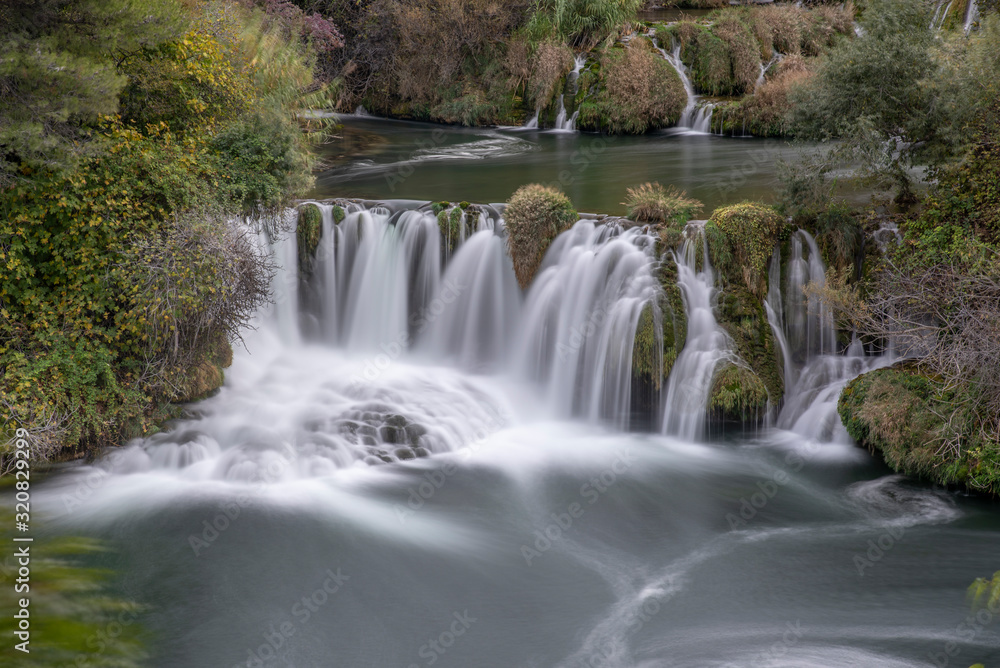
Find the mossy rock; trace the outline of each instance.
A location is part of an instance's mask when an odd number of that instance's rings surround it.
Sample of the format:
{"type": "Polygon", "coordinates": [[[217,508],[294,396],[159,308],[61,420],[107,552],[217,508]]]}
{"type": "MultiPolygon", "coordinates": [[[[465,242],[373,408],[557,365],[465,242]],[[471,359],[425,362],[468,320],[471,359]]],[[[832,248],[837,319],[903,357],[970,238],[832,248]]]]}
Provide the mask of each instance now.
{"type": "Polygon", "coordinates": [[[300,275],[308,276],[312,273],[315,263],[316,252],[322,236],[322,213],[316,205],[306,204],[299,207],[299,212],[296,230],[299,269],[300,275]]]}
{"type": "Polygon", "coordinates": [[[980,492],[1000,495],[1000,444],[984,438],[969,414],[957,412],[950,420],[940,416],[948,416],[963,403],[960,389],[941,390],[932,379],[914,366],[879,369],[862,375],[850,382],[841,393],[838,403],[838,412],[850,436],[873,452],[878,452],[895,471],[941,484],[956,484],[980,492]]]}
{"type": "Polygon", "coordinates": [[[218,333],[213,337],[212,341],[205,350],[202,358],[196,364],[189,368],[181,371],[176,391],[171,399],[172,403],[187,403],[206,398],[216,392],[222,385],[224,381],[224,369],[229,367],[232,363],[233,355],[232,347],[224,334],[218,333]]]}
{"type": "Polygon", "coordinates": [[[718,310],[718,323],[728,334],[732,342],[736,353],[747,365],[759,383],[763,385],[766,394],[776,406],[783,396],[785,390],[783,376],[782,360],[776,348],[772,331],[768,322],[762,302],[742,286],[729,284],[719,295],[718,310]]]}
{"type": "Polygon", "coordinates": [[[567,196],[554,188],[535,184],[529,184],[518,189],[511,197],[505,212],[505,225],[507,233],[507,244],[519,285],[524,289],[529,286],[535,275],[549,246],[559,233],[567,229],[578,220],[578,215],[567,196]]]}
{"type": "Polygon", "coordinates": [[[437,216],[438,224],[442,239],[442,246],[447,254],[451,254],[459,244],[461,231],[461,223],[464,209],[457,206],[448,210],[442,209],[437,212],[437,216]]]}
{"type": "Polygon", "coordinates": [[[712,264],[730,284],[740,284],[762,300],[767,291],[767,270],[775,245],[781,240],[785,225],[785,219],[772,207],[752,202],[743,202],[738,204],[717,209],[713,213],[705,229],[712,264]]]}
{"type": "Polygon", "coordinates": [[[634,340],[632,359],[631,399],[632,426],[635,427],[640,417],[646,419],[652,427],[654,417],[658,415],[664,374],[663,357],[663,331],[660,315],[652,305],[646,305],[640,316],[634,340]]]}
{"type": "Polygon", "coordinates": [[[769,408],[769,399],[768,390],[758,375],[748,368],[732,364],[728,364],[715,374],[709,398],[708,410],[709,418],[713,421],[726,423],[753,424],[761,422],[766,415],[769,408]]]}

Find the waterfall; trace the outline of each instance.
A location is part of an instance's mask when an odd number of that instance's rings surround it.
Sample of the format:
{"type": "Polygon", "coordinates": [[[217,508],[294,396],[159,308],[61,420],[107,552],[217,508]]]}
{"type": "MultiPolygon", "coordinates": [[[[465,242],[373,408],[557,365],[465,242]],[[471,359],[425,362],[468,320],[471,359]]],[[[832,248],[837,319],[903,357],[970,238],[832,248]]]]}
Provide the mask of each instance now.
{"type": "Polygon", "coordinates": [[[569,79],[572,85],[573,89],[572,91],[574,95],[579,92],[579,76],[586,62],[586,54],[582,53],[574,56],[574,67],[569,75],[569,79]]]}
{"type": "Polygon", "coordinates": [[[571,116],[567,118],[567,113],[564,102],[563,96],[559,96],[558,101],[558,111],[554,129],[555,131],[566,132],[575,132],[575,126],[580,110],[576,110],[571,116]]]}
{"type": "Polygon", "coordinates": [[[622,229],[616,224],[600,225],[588,220],[581,220],[553,242],[527,295],[515,365],[521,375],[540,382],[555,413],[562,416],[581,415],[593,420],[609,421],[623,428],[628,426],[631,398],[632,358],[635,334],[643,308],[655,305],[658,286],[653,274],[655,238],[641,228],[622,229]]]}
{"type": "Polygon", "coordinates": [[[773,57],[766,64],[762,62],[760,65],[760,72],[757,81],[756,80],[754,91],[756,92],[765,81],[765,74],[775,63],[780,62],[783,57],[781,53],[775,53],[773,57]]]}
{"type": "Polygon", "coordinates": [[[953,3],[953,0],[938,0],[930,25],[930,30],[935,32],[940,31],[949,13],[953,3]]]}
{"type": "Polygon", "coordinates": [[[968,0],[968,3],[963,23],[963,28],[965,35],[970,32],[973,25],[979,17],[979,12],[977,0],[968,0]]]}
{"type": "Polygon", "coordinates": [[[769,324],[782,356],[783,366],[783,375],[785,396],[789,394],[795,381],[795,368],[784,328],[784,310],[782,304],[780,250],[775,247],[769,266],[769,284],[767,297],[765,303],[765,309],[769,324]]]}
{"type": "Polygon", "coordinates": [[[777,428],[790,430],[813,441],[846,443],[850,440],[839,418],[837,403],[842,390],[850,380],[865,372],[890,364],[894,358],[891,354],[867,358],[861,341],[855,335],[844,355],[837,355],[836,333],[832,314],[819,297],[805,294],[804,289],[810,282],[819,287],[824,286],[826,269],[814,238],[805,230],[798,230],[790,239],[790,256],[786,267],[785,294],[782,300],[779,251],[775,249],[769,269],[769,288],[765,309],[784,363],[785,398],[777,422],[777,428]]]}
{"type": "Polygon", "coordinates": [[[537,108],[535,113],[533,117],[527,121],[523,127],[525,129],[538,129],[539,125],[539,120],[541,109],[537,108]]]}
{"type": "Polygon", "coordinates": [[[713,105],[705,105],[699,109],[698,102],[699,98],[696,94],[680,55],[681,48],[679,44],[674,46],[673,52],[669,53],[654,41],[654,45],[664,58],[677,72],[681,80],[687,96],[687,102],[676,127],[676,131],[683,134],[711,134],[711,120],[713,105]]]}
{"type": "Polygon", "coordinates": [[[805,289],[810,283],[819,288],[824,288],[826,267],[819,252],[815,239],[807,231],[799,230],[792,237],[790,243],[791,249],[786,280],[784,313],[789,346],[793,356],[801,363],[810,356],[822,354],[833,354],[837,353],[836,336],[833,318],[829,308],[818,295],[807,295],[805,289]]]}
{"type": "Polygon", "coordinates": [[[692,221],[686,230],[687,238],[673,257],[678,269],[678,284],[681,290],[688,324],[686,342],[675,363],[669,376],[664,409],[663,432],[690,440],[697,440],[703,432],[713,377],[720,362],[731,357],[729,338],[717,323],[713,311],[716,292],[714,275],[709,258],[707,240],[704,233],[704,221],[692,221]],[[699,245],[701,249],[702,271],[697,270],[699,245]]]}
{"type": "Polygon", "coordinates": [[[509,342],[513,340],[518,330],[520,298],[510,259],[505,252],[503,240],[490,230],[475,232],[464,242],[446,270],[439,291],[415,321],[419,333],[426,329],[427,336],[423,338],[426,349],[438,359],[451,360],[463,368],[480,371],[491,369],[504,361],[509,342]]]}

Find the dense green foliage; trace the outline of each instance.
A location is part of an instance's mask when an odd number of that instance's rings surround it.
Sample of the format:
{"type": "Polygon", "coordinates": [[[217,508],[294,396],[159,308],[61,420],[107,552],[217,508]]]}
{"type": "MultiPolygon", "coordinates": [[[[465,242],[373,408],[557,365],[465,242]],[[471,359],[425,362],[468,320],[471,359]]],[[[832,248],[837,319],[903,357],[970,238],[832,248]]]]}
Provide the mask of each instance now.
{"type": "Polygon", "coordinates": [[[535,184],[520,187],[510,198],[504,215],[508,249],[513,262],[515,273],[522,288],[527,288],[534,277],[548,247],[558,234],[568,228],[579,219],[570,201],[564,194],[553,188],[535,184]]]}
{"type": "Polygon", "coordinates": [[[784,220],[778,212],[771,207],[748,202],[715,210],[706,226],[706,233],[709,237],[713,263],[730,281],[739,283],[756,295],[763,296],[767,290],[767,266],[774,248],[784,228],[784,220]]]}
{"type": "MultiPolygon", "coordinates": [[[[195,398],[218,386],[230,356],[229,343],[269,292],[270,262],[258,248],[255,230],[311,183],[312,156],[296,115],[302,105],[316,101],[311,50],[300,15],[272,14],[233,3],[161,3],[144,15],[143,4],[109,4],[115,15],[103,18],[89,1],[37,3],[53,16],[34,28],[55,59],[77,60],[85,53],[90,67],[109,74],[84,79],[102,88],[88,114],[54,114],[73,127],[73,150],[58,147],[68,136],[63,128],[19,115],[23,100],[0,99],[0,115],[13,118],[43,139],[44,159],[30,145],[3,140],[10,170],[0,196],[0,257],[4,278],[0,288],[0,406],[5,418],[4,436],[18,424],[31,432],[33,454],[42,460],[64,447],[88,449],[144,433],[172,411],[166,402],[195,398]],[[67,21],[93,15],[94,25],[69,39],[61,36],[67,21]],[[131,31],[138,37],[115,41],[119,33],[131,31]]],[[[65,87],[51,87],[23,67],[4,84],[24,88],[24,81],[38,82],[39,107],[64,105],[65,87]]],[[[23,48],[15,35],[2,44],[5,56],[23,48]]]]}
{"type": "Polygon", "coordinates": [[[955,430],[972,415],[952,415],[952,405],[962,401],[963,388],[942,391],[934,379],[918,369],[883,369],[868,373],[849,383],[840,396],[838,407],[843,422],[852,438],[881,454],[893,469],[943,484],[962,484],[976,490],[995,494],[1000,493],[1000,447],[994,440],[974,432],[969,433],[958,448],[951,447],[955,430]],[[951,415],[951,419],[944,419],[941,415],[951,415]]]}

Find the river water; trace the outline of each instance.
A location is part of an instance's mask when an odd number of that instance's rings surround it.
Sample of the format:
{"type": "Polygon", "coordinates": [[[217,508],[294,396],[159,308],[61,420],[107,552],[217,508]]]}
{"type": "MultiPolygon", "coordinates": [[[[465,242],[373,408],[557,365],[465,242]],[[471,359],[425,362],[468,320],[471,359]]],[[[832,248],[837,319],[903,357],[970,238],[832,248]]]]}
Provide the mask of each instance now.
{"type": "MultiPolygon", "coordinates": [[[[495,129],[467,128],[342,115],[341,141],[326,148],[330,168],[319,175],[313,197],[401,198],[479,202],[504,202],[521,185],[534,182],[558,185],[581,211],[622,214],[626,189],[650,181],[673,185],[706,204],[706,216],[714,207],[746,199],[773,201],[779,184],[777,173],[779,160],[793,163],[814,148],[772,139],[722,137],[711,135],[675,135],[667,131],[639,136],[612,136],[584,133],[529,131],[518,128],[495,129]]],[[[843,194],[862,201],[868,193],[852,189],[843,194]]]]}
{"type": "MultiPolygon", "coordinates": [[[[257,666],[488,667],[963,666],[1000,661],[1000,624],[968,624],[965,589],[1000,566],[1000,517],[998,504],[898,477],[836,429],[801,423],[836,420],[825,394],[766,426],[720,435],[670,428],[679,412],[705,409],[661,396],[641,431],[623,413],[636,410],[628,384],[637,314],[656,301],[655,263],[677,262],[684,291],[703,295],[688,306],[710,309],[714,280],[709,266],[697,272],[691,252],[654,257],[647,235],[582,221],[556,241],[533,286],[522,295],[504,252],[498,215],[465,222],[464,240],[445,266],[435,219],[407,203],[391,202],[385,208],[355,209],[337,226],[327,206],[312,306],[297,286],[294,237],[261,241],[281,267],[274,284],[277,305],[259,316],[217,395],[192,407],[194,417],[87,465],[71,464],[49,479],[36,498],[56,530],[105,538],[113,549],[99,560],[119,575],[121,592],[147,607],[142,620],[152,633],[151,665],[166,668],[257,666]]],[[[501,200],[519,184],[542,178],[593,138],[449,130],[439,151],[495,150],[491,158],[425,159],[399,186],[398,197],[501,200]],[[490,169],[491,162],[524,159],[523,171],[490,169]],[[509,153],[523,141],[542,147],[509,153]]],[[[689,189],[710,202],[710,182],[732,166],[720,157],[746,150],[740,141],[707,138],[709,149],[688,151],[687,138],[609,141],[602,161],[582,171],[577,206],[600,211],[622,196],[614,187],[692,165],[702,170],[689,189]]],[[[806,361],[795,391],[804,396],[845,380],[808,371],[816,365],[858,372],[881,362],[852,351],[812,350],[791,324],[794,303],[772,325],[806,361]]],[[[343,195],[384,196],[384,168],[358,174],[339,168],[325,174],[320,188],[343,195]]],[[[413,134],[388,132],[370,160],[397,166],[413,134]]],[[[804,240],[788,271],[813,259],[804,240]]],[[[725,337],[712,336],[706,348],[725,358],[725,337]]],[[[696,394],[683,378],[673,378],[670,391],[696,394]]],[[[774,175],[762,169],[751,181],[762,188],[774,175]]],[[[812,333],[828,326],[819,320],[802,328],[812,333]]]]}

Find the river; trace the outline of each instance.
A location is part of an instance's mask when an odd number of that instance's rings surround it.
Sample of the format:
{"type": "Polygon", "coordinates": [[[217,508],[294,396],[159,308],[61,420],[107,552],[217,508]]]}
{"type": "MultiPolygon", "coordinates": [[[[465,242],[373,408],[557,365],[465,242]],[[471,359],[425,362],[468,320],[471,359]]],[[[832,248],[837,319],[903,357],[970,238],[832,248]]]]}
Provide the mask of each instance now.
{"type": "MultiPolygon", "coordinates": [[[[683,256],[654,258],[642,232],[611,230],[584,220],[558,240],[527,295],[518,290],[494,218],[471,221],[464,240],[442,272],[436,221],[405,202],[355,211],[335,227],[326,206],[323,255],[313,284],[321,306],[311,312],[298,298],[294,239],[275,239],[269,245],[282,268],[274,282],[277,303],[247,333],[219,394],[192,407],[193,417],[87,465],[65,465],[35,497],[57,531],[103,537],[113,550],[97,560],[117,573],[122,594],[146,606],[142,621],[152,631],[151,665],[166,668],[255,666],[494,667],[966,666],[1000,661],[998,625],[966,624],[965,589],[1000,566],[1000,517],[996,503],[904,479],[832,430],[813,430],[801,420],[836,419],[828,399],[812,396],[795,414],[746,432],[677,436],[664,415],[651,415],[652,430],[629,431],[627,383],[636,313],[656,296],[651,274],[658,261],[676,261],[688,289],[700,286],[709,305],[714,279],[683,256]]],[[[398,198],[502,201],[517,186],[573,167],[573,155],[602,138],[450,129],[413,164],[414,132],[409,124],[357,119],[358,129],[382,128],[366,153],[323,175],[318,193],[385,198],[386,176],[407,163],[415,165],[392,192],[398,198]]],[[[580,210],[614,210],[628,185],[648,179],[679,184],[711,205],[722,200],[712,190],[753,150],[784,151],[777,142],[665,136],[653,139],[605,138],[605,150],[567,188],[580,210]]],[[[772,164],[764,160],[728,200],[773,188],[772,164]]],[[[705,407],[659,402],[669,415],[705,407]]],[[[850,359],[820,349],[811,363],[850,359]]],[[[806,262],[810,238],[800,241],[794,262],[806,262]]],[[[853,370],[878,361],[857,356],[853,370]]]]}

